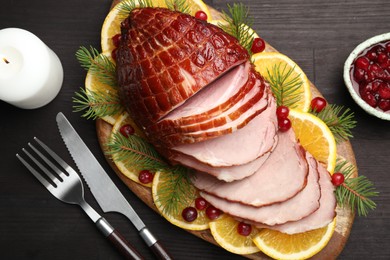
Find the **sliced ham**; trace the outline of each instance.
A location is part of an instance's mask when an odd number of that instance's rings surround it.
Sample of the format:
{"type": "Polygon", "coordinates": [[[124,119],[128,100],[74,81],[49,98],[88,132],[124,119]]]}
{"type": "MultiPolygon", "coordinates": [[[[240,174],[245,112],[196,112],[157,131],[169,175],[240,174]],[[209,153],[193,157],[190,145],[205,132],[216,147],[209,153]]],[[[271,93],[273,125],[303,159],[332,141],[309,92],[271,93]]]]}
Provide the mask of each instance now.
{"type": "Polygon", "coordinates": [[[318,169],[320,178],[319,182],[321,191],[320,206],[315,212],[308,216],[298,221],[287,222],[287,223],[270,227],[268,227],[279,231],[284,233],[291,234],[299,233],[324,227],[325,226],[332,222],[336,215],[336,211],[335,211],[337,204],[336,198],[334,192],[335,189],[331,181],[330,173],[319,163],[318,169]]]}
{"type": "Polygon", "coordinates": [[[254,160],[263,155],[271,149],[275,141],[274,137],[277,131],[276,126],[276,104],[273,100],[265,111],[256,117],[246,126],[230,134],[224,135],[217,138],[211,139],[201,142],[176,146],[171,149],[192,157],[203,163],[216,167],[222,167],[245,164],[254,160]]]}
{"type": "Polygon", "coordinates": [[[213,82],[204,88],[195,95],[155,124],[147,128],[147,132],[152,134],[161,132],[165,135],[174,133],[175,128],[179,128],[183,126],[200,123],[211,118],[232,107],[245,95],[253,88],[254,84],[247,84],[249,77],[249,72],[251,65],[249,61],[240,65],[228,72],[222,77],[213,82]]]}
{"type": "MultiPolygon", "coordinates": [[[[283,202],[261,207],[256,207],[250,206],[240,203],[228,201],[207,193],[201,191],[201,196],[207,200],[211,204],[222,211],[238,218],[268,225],[273,225],[285,223],[289,221],[295,221],[304,218],[319,208],[320,190],[318,182],[319,178],[316,160],[307,152],[306,157],[309,163],[309,172],[307,182],[307,184],[304,189],[295,196],[283,202]]],[[[260,187],[257,189],[261,189],[261,185],[260,187]]],[[[274,192],[278,192],[276,189],[274,192]]]]}
{"type": "Polygon", "coordinates": [[[189,15],[162,8],[136,8],[131,11],[129,15],[121,24],[122,37],[117,52],[117,79],[122,102],[133,118],[142,127],[146,127],[156,122],[166,115],[200,90],[234,67],[245,62],[249,59],[249,54],[239,43],[237,39],[216,26],[189,15]]]}
{"type": "Polygon", "coordinates": [[[305,150],[296,142],[294,132],[291,130],[283,133],[279,132],[278,143],[275,149],[266,161],[255,173],[248,177],[238,181],[230,182],[221,181],[212,176],[202,173],[196,173],[192,180],[194,185],[200,190],[224,199],[257,207],[269,205],[287,200],[293,197],[306,186],[308,171],[308,164],[305,157],[305,150]]]}
{"type": "Polygon", "coordinates": [[[188,167],[214,176],[218,179],[228,182],[240,180],[251,175],[259,169],[268,158],[273,150],[277,143],[277,135],[275,135],[274,140],[274,145],[271,150],[267,152],[263,155],[256,159],[250,162],[245,164],[225,167],[215,167],[211,166],[199,161],[192,157],[181,153],[174,153],[170,159],[172,161],[184,165],[188,167]]]}

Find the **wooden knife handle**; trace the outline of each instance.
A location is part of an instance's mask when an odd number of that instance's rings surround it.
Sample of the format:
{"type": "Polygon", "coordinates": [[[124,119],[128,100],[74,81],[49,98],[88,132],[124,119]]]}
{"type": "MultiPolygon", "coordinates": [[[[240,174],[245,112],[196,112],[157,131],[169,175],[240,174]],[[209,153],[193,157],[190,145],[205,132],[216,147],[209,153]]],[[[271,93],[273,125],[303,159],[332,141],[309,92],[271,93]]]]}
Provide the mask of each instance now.
{"type": "Polygon", "coordinates": [[[173,259],[167,251],[163,246],[154,236],[147,227],[144,227],[144,228],[140,230],[140,235],[145,242],[149,247],[158,259],[163,260],[171,260],[173,259]]]}
{"type": "Polygon", "coordinates": [[[108,223],[108,221],[103,218],[101,218],[95,223],[98,228],[108,239],[125,258],[126,259],[138,260],[142,260],[144,259],[141,255],[123,236],[108,223]]]}

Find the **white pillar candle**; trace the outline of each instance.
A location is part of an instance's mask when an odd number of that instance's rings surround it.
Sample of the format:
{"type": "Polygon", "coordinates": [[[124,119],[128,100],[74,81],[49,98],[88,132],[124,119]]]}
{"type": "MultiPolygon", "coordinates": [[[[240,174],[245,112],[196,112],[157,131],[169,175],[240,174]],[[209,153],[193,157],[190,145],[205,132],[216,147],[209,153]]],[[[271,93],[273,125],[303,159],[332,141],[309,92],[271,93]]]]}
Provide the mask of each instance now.
{"type": "Polygon", "coordinates": [[[44,106],[54,99],[59,92],[63,81],[63,69],[60,61],[56,54],[49,48],[35,35],[25,30],[16,28],[8,28],[0,30],[0,99],[6,102],[21,108],[30,109],[38,108],[44,106]]]}

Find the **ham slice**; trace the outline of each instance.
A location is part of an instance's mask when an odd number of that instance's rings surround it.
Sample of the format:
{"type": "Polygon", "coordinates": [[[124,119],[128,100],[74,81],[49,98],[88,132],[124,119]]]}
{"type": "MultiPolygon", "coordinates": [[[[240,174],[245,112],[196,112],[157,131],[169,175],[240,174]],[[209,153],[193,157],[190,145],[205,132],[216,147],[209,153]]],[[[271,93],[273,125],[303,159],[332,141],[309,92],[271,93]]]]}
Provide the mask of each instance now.
{"type": "Polygon", "coordinates": [[[278,132],[279,138],[277,146],[263,165],[252,175],[239,181],[229,182],[221,181],[212,176],[202,173],[196,173],[192,179],[193,185],[200,190],[221,198],[234,202],[237,202],[257,207],[269,205],[287,200],[293,197],[305,187],[309,168],[305,156],[305,150],[296,142],[294,132],[290,130],[284,133],[278,132]]]}
{"type": "Polygon", "coordinates": [[[201,142],[176,146],[171,148],[172,150],[191,156],[199,161],[214,167],[222,167],[246,164],[258,158],[268,152],[273,146],[275,141],[274,137],[277,131],[276,126],[276,104],[273,98],[272,101],[267,109],[262,113],[256,117],[246,126],[230,134],[224,135],[217,138],[211,139],[201,142]]]}
{"type": "Polygon", "coordinates": [[[238,40],[216,26],[186,14],[162,8],[136,8],[131,11],[129,15],[121,24],[122,37],[117,52],[117,79],[121,98],[124,105],[136,122],[143,128],[155,123],[200,90],[234,67],[245,62],[250,58],[248,52],[239,44],[238,40]]]}
{"type": "Polygon", "coordinates": [[[324,227],[325,226],[332,222],[336,215],[335,209],[337,205],[336,198],[334,192],[335,189],[331,181],[330,173],[319,163],[318,168],[320,179],[319,183],[321,191],[320,206],[315,212],[308,216],[298,221],[288,222],[284,224],[268,227],[279,231],[284,233],[291,234],[299,233],[324,227]]]}
{"type": "MultiPolygon", "coordinates": [[[[308,153],[306,153],[306,158],[309,163],[309,172],[307,182],[307,184],[304,189],[295,196],[283,202],[261,207],[256,207],[250,206],[240,203],[228,201],[202,191],[200,195],[204,198],[211,204],[222,211],[238,218],[268,225],[273,225],[285,223],[289,221],[295,221],[304,218],[319,208],[320,190],[318,182],[319,178],[316,160],[308,153]]],[[[273,192],[279,192],[277,189],[273,192]]],[[[257,188],[261,190],[261,186],[257,188]]],[[[284,189],[284,186],[279,188],[284,189]]]]}

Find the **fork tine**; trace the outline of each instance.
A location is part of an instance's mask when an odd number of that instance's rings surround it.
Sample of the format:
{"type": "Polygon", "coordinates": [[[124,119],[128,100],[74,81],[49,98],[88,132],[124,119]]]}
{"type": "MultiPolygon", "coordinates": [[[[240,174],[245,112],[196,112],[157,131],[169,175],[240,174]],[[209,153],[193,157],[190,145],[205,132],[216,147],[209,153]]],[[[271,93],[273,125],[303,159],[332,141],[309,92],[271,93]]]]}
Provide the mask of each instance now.
{"type": "Polygon", "coordinates": [[[38,180],[49,190],[53,188],[53,185],[46,180],[46,179],[42,177],[40,173],[38,172],[26,161],[18,154],[16,154],[16,156],[23,164],[38,180]]]}
{"type": "Polygon", "coordinates": [[[49,154],[50,154],[57,163],[69,173],[67,174],[76,174],[78,177],[78,175],[74,169],[70,166],[61,158],[52,150],[45,144],[36,137],[34,137],[34,140],[49,154]]]}
{"type": "Polygon", "coordinates": [[[66,176],[63,171],[62,171],[55,165],[45,156],[30,143],[28,143],[29,147],[43,160],[44,160],[46,164],[50,166],[50,168],[54,170],[61,178],[62,181],[66,176]]]}
{"type": "Polygon", "coordinates": [[[48,169],[32,156],[27,150],[23,148],[22,150],[44,173],[58,186],[59,182],[58,178],[53,175],[48,169]]]}

